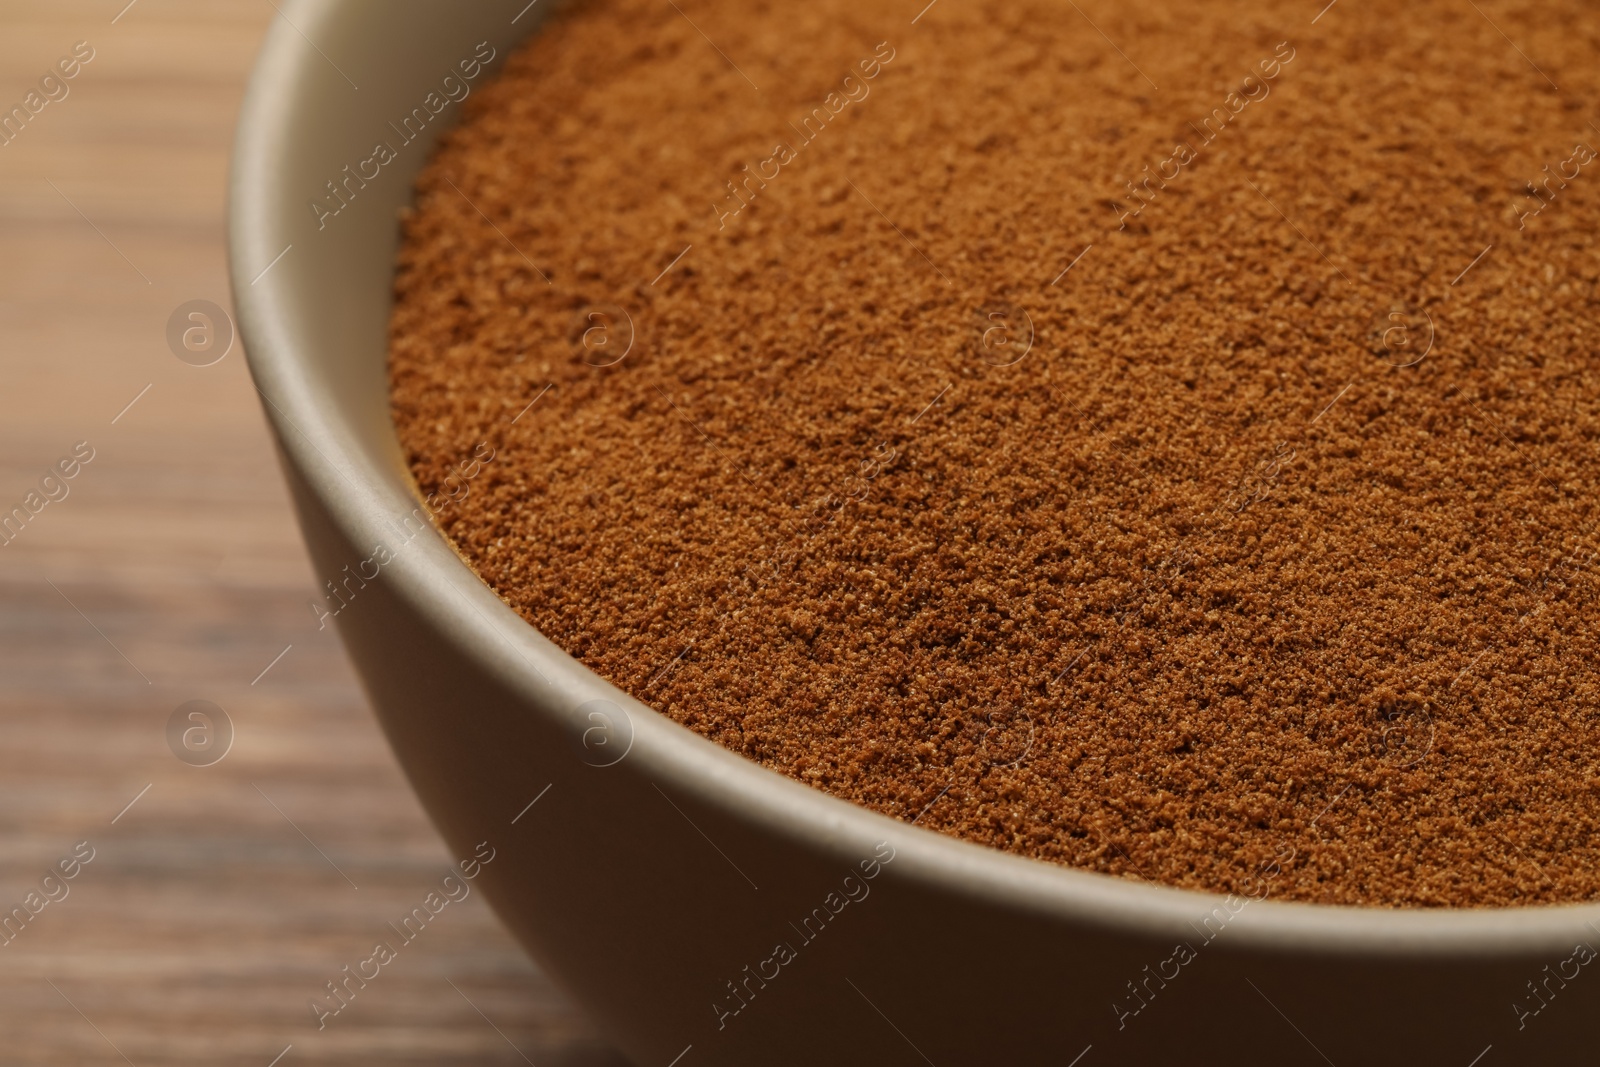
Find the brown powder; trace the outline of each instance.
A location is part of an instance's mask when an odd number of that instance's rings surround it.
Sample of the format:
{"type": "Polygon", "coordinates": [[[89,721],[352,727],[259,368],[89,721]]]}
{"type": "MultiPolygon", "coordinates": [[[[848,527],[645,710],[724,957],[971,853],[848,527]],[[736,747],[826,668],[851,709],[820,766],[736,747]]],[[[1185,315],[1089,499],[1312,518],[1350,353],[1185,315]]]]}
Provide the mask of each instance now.
{"type": "Polygon", "coordinates": [[[441,522],[479,574],[532,624],[601,674],[691,729],[790,777],[906,821],[1043,860],[1192,888],[1243,891],[1274,857],[1273,898],[1352,904],[1462,906],[1572,902],[1600,897],[1600,618],[1596,617],[1597,257],[1599,25],[1583,5],[1421,1],[1371,14],[1351,5],[1108,3],[826,0],[801,5],[595,0],[564,9],[465,104],[465,117],[424,173],[406,227],[392,327],[393,410],[418,483],[431,493],[482,439],[500,451],[441,522]]]}

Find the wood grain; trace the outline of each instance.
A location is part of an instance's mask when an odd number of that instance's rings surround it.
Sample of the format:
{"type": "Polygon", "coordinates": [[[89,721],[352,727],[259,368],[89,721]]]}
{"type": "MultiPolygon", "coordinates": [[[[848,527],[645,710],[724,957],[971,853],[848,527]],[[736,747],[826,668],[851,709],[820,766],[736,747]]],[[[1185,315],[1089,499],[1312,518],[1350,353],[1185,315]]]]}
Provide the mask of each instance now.
{"type": "Polygon", "coordinates": [[[308,1001],[431,890],[451,860],[401,777],[332,632],[318,632],[307,604],[313,583],[239,349],[206,369],[183,364],[166,348],[165,322],[176,305],[199,297],[227,305],[223,219],[227,155],[244,80],[275,6],[255,0],[54,0],[0,4],[0,106],[18,100],[76,41],[89,41],[96,56],[0,155],[0,511],[22,501],[50,465],[85,440],[96,456],[0,553],[0,901],[9,912],[78,841],[90,841],[96,857],[0,951],[0,1064],[271,1064],[307,1064],[622,1064],[574,1009],[524,957],[476,894],[448,907],[321,1031],[308,1001]],[[236,728],[232,750],[212,767],[188,766],[169,749],[165,727],[174,707],[193,698],[220,704],[236,728]]]}

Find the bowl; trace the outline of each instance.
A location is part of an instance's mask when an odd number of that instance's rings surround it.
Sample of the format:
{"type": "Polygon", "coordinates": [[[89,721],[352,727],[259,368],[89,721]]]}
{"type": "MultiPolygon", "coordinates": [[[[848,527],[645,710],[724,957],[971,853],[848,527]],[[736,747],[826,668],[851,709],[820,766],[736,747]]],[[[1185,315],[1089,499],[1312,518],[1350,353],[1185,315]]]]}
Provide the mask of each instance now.
{"type": "Polygon", "coordinates": [[[301,0],[284,6],[265,40],[241,114],[231,178],[230,257],[239,326],[325,601],[312,623],[337,627],[401,764],[453,853],[468,860],[489,901],[531,955],[638,1065],[769,1064],[1154,1064],[1158,1063],[1539,1064],[1586,1050],[1600,976],[1585,974],[1600,942],[1600,905],[1444,911],[1335,907],[1273,901],[1270,864],[1247,896],[1221,897],[1048,865],[946,837],[827,796],[723,750],[616,689],[545,639],[480,582],[433,526],[405,464],[389,414],[385,351],[401,211],[433,143],[518,40],[536,31],[553,0],[301,0]]]}

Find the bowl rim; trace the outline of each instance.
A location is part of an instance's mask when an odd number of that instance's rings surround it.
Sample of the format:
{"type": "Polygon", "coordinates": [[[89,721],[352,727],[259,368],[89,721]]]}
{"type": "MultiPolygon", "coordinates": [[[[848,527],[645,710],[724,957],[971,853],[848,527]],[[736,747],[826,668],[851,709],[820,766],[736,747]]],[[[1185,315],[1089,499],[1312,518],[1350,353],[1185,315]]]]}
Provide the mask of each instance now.
{"type": "MultiPolygon", "coordinates": [[[[432,524],[404,563],[384,570],[398,598],[427,621],[435,637],[507,686],[532,714],[562,716],[561,703],[604,698],[625,709],[633,723],[633,769],[772,833],[838,852],[843,841],[888,841],[896,851],[896,872],[950,897],[969,898],[1073,926],[1165,939],[1226,899],[1215,893],[1126,879],[1022,857],[919,827],[805,786],[705,739],[616,688],[550,642],[482,583],[432,524]]],[[[400,456],[392,422],[389,442],[374,442],[312,384],[318,344],[293,326],[302,320],[291,280],[307,261],[290,257],[266,277],[253,277],[292,233],[278,165],[305,124],[316,121],[296,93],[281,90],[313,76],[309,68],[322,61],[303,41],[377,9],[358,0],[291,0],[288,18],[274,18],[259,52],[240,111],[230,166],[227,216],[230,273],[241,341],[282,457],[350,544],[367,544],[392,528],[392,515],[410,512],[420,503],[408,471],[384,468],[377,455],[400,456]]],[[[1225,943],[1235,950],[1420,961],[1564,951],[1600,933],[1600,902],[1487,908],[1437,908],[1335,905],[1273,900],[1269,896],[1238,912],[1225,943]]],[[[403,172],[406,198],[429,151],[403,172]]]]}

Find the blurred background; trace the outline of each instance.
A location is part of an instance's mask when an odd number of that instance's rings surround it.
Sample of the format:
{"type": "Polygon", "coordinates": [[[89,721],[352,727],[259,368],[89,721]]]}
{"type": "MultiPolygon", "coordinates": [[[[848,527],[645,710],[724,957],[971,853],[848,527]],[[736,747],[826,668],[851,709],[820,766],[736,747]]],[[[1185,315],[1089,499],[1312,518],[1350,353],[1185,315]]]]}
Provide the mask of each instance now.
{"type": "Polygon", "coordinates": [[[283,16],[272,0],[3,0],[0,20],[0,196],[0,517],[10,516],[0,554],[0,1064],[487,1064],[592,1065],[622,1063],[523,955],[476,894],[449,905],[321,1030],[311,1004],[437,887],[451,858],[399,773],[332,630],[319,631],[308,605],[314,585],[239,345],[226,348],[229,322],[189,318],[194,300],[230,307],[225,261],[225,190],[233,123],[255,52],[270,21],[283,16]],[[55,466],[76,451],[92,457],[65,480],[55,466]]]}

